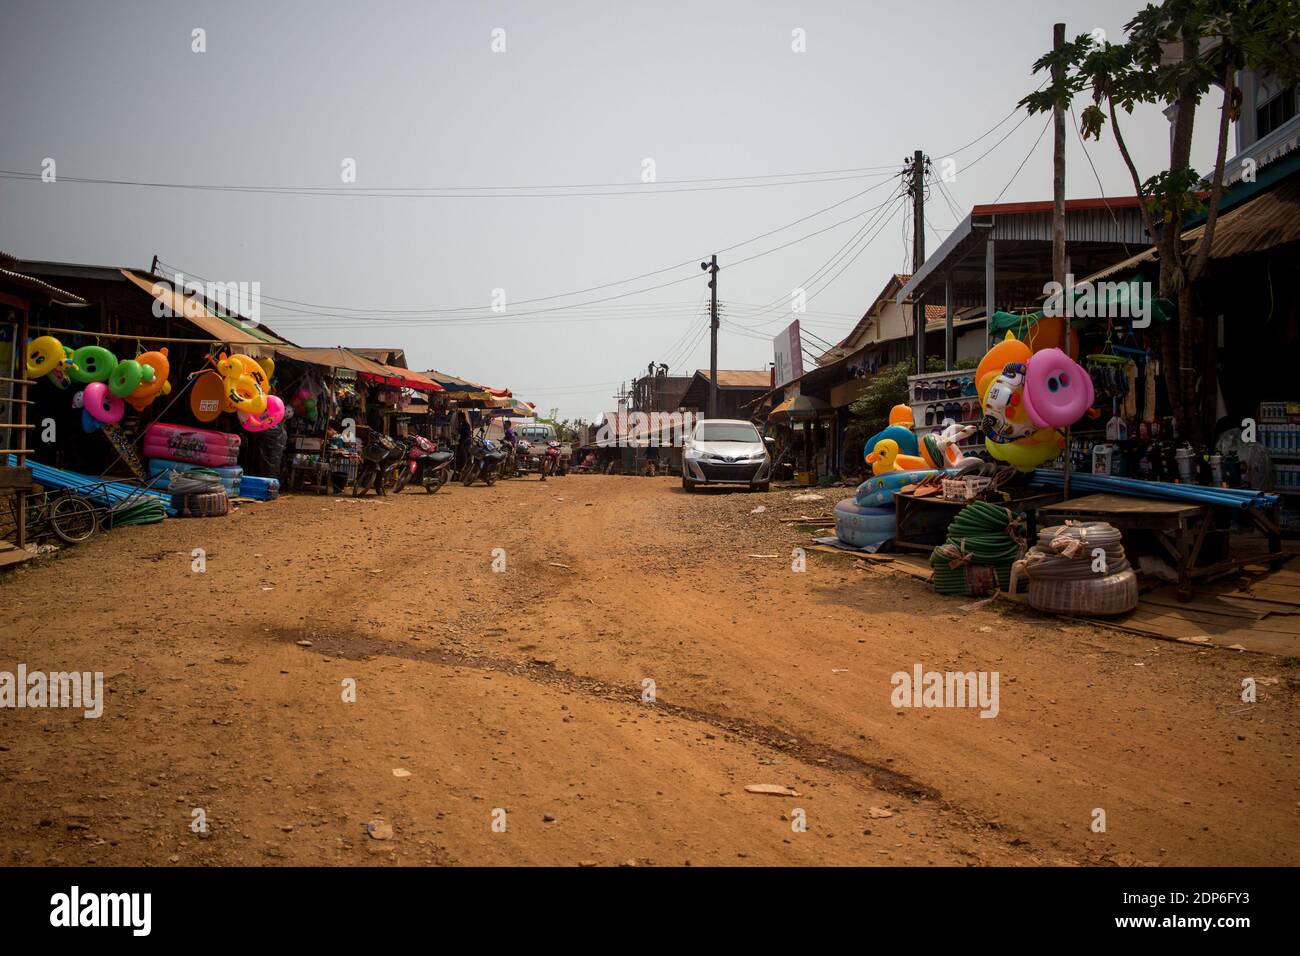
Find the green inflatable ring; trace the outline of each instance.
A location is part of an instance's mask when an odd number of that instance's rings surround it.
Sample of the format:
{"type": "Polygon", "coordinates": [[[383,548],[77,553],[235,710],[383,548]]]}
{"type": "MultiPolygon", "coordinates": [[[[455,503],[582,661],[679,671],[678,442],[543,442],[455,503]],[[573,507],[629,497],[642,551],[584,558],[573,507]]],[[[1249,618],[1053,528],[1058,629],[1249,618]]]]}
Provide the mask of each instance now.
{"type": "Polygon", "coordinates": [[[118,363],[110,374],[108,384],[111,394],[120,398],[126,398],[140,385],[144,378],[144,366],[131,358],[118,363]]]}

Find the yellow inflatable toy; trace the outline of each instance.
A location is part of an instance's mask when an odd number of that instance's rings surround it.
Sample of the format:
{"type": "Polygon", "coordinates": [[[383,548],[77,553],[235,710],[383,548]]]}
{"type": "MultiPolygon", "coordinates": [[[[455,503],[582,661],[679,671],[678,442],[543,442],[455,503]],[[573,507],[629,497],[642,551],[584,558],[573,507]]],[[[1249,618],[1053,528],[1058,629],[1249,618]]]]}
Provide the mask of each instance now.
{"type": "Polygon", "coordinates": [[[216,363],[217,372],[223,378],[223,411],[229,409],[253,415],[258,415],[265,411],[267,403],[266,392],[257,382],[264,374],[260,366],[248,356],[240,355],[227,356],[223,354],[216,363]],[[256,375],[249,374],[248,369],[250,365],[257,370],[256,375]]]}
{"type": "Polygon", "coordinates": [[[66,353],[61,343],[54,336],[44,335],[32,340],[28,346],[26,356],[26,370],[28,378],[38,378],[62,368],[66,363],[66,353]]]}
{"type": "Polygon", "coordinates": [[[878,476],[897,471],[911,471],[927,469],[926,461],[921,457],[901,454],[898,443],[893,439],[886,438],[878,441],[871,453],[866,456],[866,461],[872,465],[873,474],[878,476]]]}
{"type": "Polygon", "coordinates": [[[990,455],[1015,467],[1021,472],[1028,472],[1059,456],[1064,448],[1064,440],[1058,430],[1049,428],[1040,430],[1031,435],[1013,442],[1000,444],[986,438],[985,446],[990,455]]]}

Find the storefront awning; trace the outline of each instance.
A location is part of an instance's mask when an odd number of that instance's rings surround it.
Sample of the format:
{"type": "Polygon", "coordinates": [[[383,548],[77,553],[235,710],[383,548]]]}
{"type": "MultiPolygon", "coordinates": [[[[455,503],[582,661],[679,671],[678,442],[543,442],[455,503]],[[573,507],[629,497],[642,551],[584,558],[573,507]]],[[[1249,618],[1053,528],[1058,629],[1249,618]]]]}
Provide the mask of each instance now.
{"type": "Polygon", "coordinates": [[[350,370],[360,376],[370,376],[380,380],[387,376],[387,367],[340,347],[326,348],[296,347],[281,346],[274,349],[276,355],[296,361],[332,369],[350,370]]]}
{"type": "Polygon", "coordinates": [[[424,392],[441,392],[445,391],[444,387],[434,380],[419,372],[378,362],[372,362],[384,370],[384,374],[365,372],[358,372],[361,378],[371,381],[377,381],[390,386],[401,387],[424,392]]]}
{"type": "Polygon", "coordinates": [[[508,389],[496,389],[432,369],[426,371],[424,375],[441,385],[447,392],[479,393],[490,398],[508,398],[513,393],[508,389]]]}
{"type": "Polygon", "coordinates": [[[813,396],[799,395],[786,400],[776,407],[769,415],[769,419],[778,419],[787,418],[792,421],[808,421],[831,412],[831,406],[826,402],[813,396]]]}

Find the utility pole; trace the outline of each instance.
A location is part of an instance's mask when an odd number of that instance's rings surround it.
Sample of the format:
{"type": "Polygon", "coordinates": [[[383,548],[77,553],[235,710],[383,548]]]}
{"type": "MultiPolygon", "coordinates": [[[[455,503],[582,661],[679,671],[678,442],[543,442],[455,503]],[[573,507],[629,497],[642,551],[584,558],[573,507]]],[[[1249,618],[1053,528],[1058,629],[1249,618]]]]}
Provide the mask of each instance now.
{"type": "MultiPolygon", "coordinates": [[[[911,163],[911,179],[909,190],[913,203],[913,240],[912,275],[916,274],[925,259],[924,179],[924,169],[927,161],[920,149],[914,151],[911,163]]],[[[921,298],[914,298],[913,312],[916,359],[916,373],[922,375],[925,371],[925,308],[921,298]]]]}
{"type": "Polygon", "coordinates": [[[709,418],[717,418],[717,340],[719,325],[717,297],[717,277],[718,269],[716,254],[711,257],[710,262],[701,262],[701,269],[710,273],[709,287],[711,291],[711,304],[710,308],[711,322],[710,376],[707,414],[709,418]]]}
{"type": "MultiPolygon", "coordinates": [[[[1058,101],[1053,108],[1054,146],[1052,244],[1052,261],[1053,279],[1064,291],[1066,280],[1065,183],[1065,122],[1063,105],[1058,101]]],[[[1068,425],[1065,430],[1065,452],[1063,466],[1063,499],[1069,500],[1072,462],[1071,434],[1068,425]]],[[[1071,318],[1073,304],[1063,292],[1062,301],[1064,315],[1062,349],[1068,356],[1071,352],[1071,318]]],[[[1066,25],[1057,22],[1053,28],[1053,51],[1059,51],[1064,46],[1066,25]]],[[[1062,67],[1058,64],[1052,67],[1052,84],[1058,91],[1064,79],[1062,67]]]]}
{"type": "MultiPolygon", "coordinates": [[[[1053,108],[1054,146],[1054,195],[1052,233],[1052,258],[1053,280],[1064,288],[1066,278],[1065,223],[1065,115],[1063,105],[1058,102],[1053,108]]],[[[1065,23],[1056,23],[1053,29],[1053,51],[1059,51],[1065,43],[1065,23]]],[[[1052,84],[1058,88],[1063,81],[1063,69],[1059,64],[1052,67],[1052,84]]],[[[1070,309],[1067,309],[1065,323],[1068,330],[1070,309]]],[[[1061,348],[1069,352],[1068,331],[1067,340],[1061,348]]]]}

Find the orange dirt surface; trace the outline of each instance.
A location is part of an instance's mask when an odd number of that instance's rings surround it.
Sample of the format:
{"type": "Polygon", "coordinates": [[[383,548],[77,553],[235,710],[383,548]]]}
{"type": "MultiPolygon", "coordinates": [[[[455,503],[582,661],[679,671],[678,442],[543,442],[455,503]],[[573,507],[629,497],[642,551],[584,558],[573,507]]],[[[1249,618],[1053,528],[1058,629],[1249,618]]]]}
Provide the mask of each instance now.
{"type": "Polygon", "coordinates": [[[574,476],[360,499],[302,496],[243,506],[229,516],[117,529],[76,548],[0,575],[0,671],[102,671],[106,687],[103,716],[86,720],[78,709],[0,709],[0,861],[10,865],[439,864],[667,865],[1300,864],[1299,710],[1293,661],[1161,642],[997,603],[967,611],[914,578],[865,570],[849,557],[808,551],[805,572],[792,571],[792,551],[811,536],[787,517],[826,514],[844,489],[809,504],[790,491],[684,494],[674,479],[574,476]],[[998,672],[998,716],[982,719],[975,708],[896,708],[891,674],[924,670],[998,672]],[[1242,678],[1261,679],[1258,703],[1241,702],[1242,678]],[[785,787],[795,795],[746,792],[756,783],[785,787]],[[206,551],[206,571],[193,570],[193,549],[206,551]],[[207,832],[191,829],[199,809],[207,832]]]}

